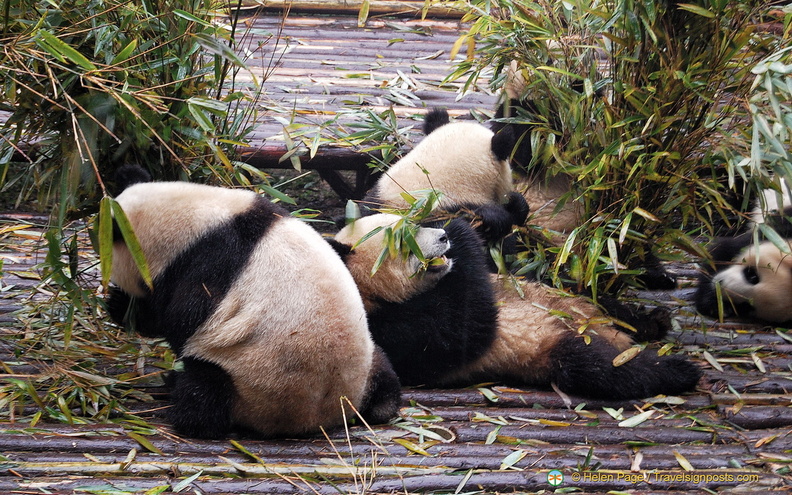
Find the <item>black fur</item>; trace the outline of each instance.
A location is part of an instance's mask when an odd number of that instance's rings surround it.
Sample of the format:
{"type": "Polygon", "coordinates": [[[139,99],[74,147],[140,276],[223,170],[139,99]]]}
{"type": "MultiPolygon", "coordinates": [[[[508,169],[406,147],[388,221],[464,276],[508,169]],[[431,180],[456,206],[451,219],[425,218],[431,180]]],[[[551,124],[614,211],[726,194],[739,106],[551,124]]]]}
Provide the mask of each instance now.
{"type": "Polygon", "coordinates": [[[603,311],[613,318],[630,326],[636,331],[625,329],[625,333],[631,335],[634,340],[641,342],[656,341],[665,337],[672,327],[670,310],[664,307],[658,307],[648,312],[633,305],[624,303],[613,297],[606,295],[600,295],[596,301],[603,311]]]}
{"type": "Polygon", "coordinates": [[[491,141],[491,150],[496,157],[500,160],[508,160],[516,143],[514,131],[511,127],[507,127],[495,133],[491,141]]]}
{"type": "Polygon", "coordinates": [[[529,211],[528,203],[523,196],[515,191],[508,194],[508,202],[504,205],[493,203],[488,203],[481,205],[461,205],[447,210],[451,214],[465,218],[472,224],[487,243],[497,242],[510,234],[514,225],[523,225],[527,218],[529,211]]]}
{"type": "Polygon", "coordinates": [[[148,171],[147,171],[137,164],[125,164],[118,169],[115,174],[116,196],[132,185],[139,183],[151,182],[152,178],[148,171]]]}
{"type": "Polygon", "coordinates": [[[493,341],[497,328],[497,310],[480,238],[464,220],[455,219],[445,228],[452,246],[446,256],[454,261],[451,271],[433,288],[402,303],[384,303],[369,314],[369,327],[375,342],[384,349],[403,385],[434,384],[460,366],[473,361],[487,350],[493,341]]]}
{"type": "MultiPolygon", "coordinates": [[[[738,256],[741,251],[751,245],[754,241],[753,235],[750,231],[733,237],[724,237],[715,240],[708,248],[712,260],[703,262],[700,266],[696,292],[694,298],[696,308],[699,313],[713,317],[719,317],[718,296],[713,281],[714,275],[719,271],[732,265],[734,258],[738,256]]],[[[737,305],[725,299],[723,306],[723,316],[744,315],[750,314],[752,308],[749,302],[742,302],[737,305]]]]}
{"type": "Polygon", "coordinates": [[[233,381],[226,371],[217,365],[200,359],[185,357],[183,361],[184,371],[171,374],[171,389],[170,398],[171,406],[168,411],[168,419],[179,434],[191,437],[216,439],[226,437],[233,428],[232,411],[235,395],[233,381]]]}
{"type": "Polygon", "coordinates": [[[398,414],[398,409],[401,403],[401,388],[399,379],[391,363],[381,347],[375,345],[375,350],[373,355],[372,370],[365,396],[360,408],[361,416],[370,424],[382,424],[387,422],[398,414]]]}
{"type": "Polygon", "coordinates": [[[432,108],[425,116],[422,129],[424,134],[428,135],[436,129],[450,122],[449,113],[443,108],[432,108]]]}
{"type": "Polygon", "coordinates": [[[659,356],[654,352],[645,350],[629,361],[617,367],[613,367],[612,360],[619,354],[618,350],[599,338],[593,338],[590,344],[586,344],[582,337],[570,333],[562,339],[552,352],[550,357],[554,365],[552,380],[560,390],[568,394],[600,399],[628,399],[650,397],[659,394],[674,395],[686,392],[695,387],[701,376],[699,367],[682,356],[659,356]]]}
{"type": "Polygon", "coordinates": [[[136,330],[144,335],[164,337],[178,355],[183,346],[201,324],[210,316],[245,266],[257,243],[264,236],[271,225],[281,217],[288,217],[288,212],[263,198],[256,198],[250,209],[199,239],[173,261],[154,281],[154,289],[148,297],[135,299],[136,330]]]}

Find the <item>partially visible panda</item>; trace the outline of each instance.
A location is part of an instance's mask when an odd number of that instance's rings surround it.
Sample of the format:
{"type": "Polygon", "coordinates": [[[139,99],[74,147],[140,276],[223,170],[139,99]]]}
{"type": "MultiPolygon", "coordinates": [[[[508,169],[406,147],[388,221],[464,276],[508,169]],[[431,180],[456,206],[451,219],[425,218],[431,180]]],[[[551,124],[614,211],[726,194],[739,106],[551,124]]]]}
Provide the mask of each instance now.
{"type": "Polygon", "coordinates": [[[396,415],[400,400],[400,385],[387,358],[372,342],[358,288],[337,253],[315,230],[252,191],[234,190],[182,182],[149,182],[130,185],[116,198],[132,225],[153,279],[153,289],[147,288],[120,233],[114,240],[112,280],[117,287],[107,302],[113,319],[129,321],[143,336],[164,337],[183,362],[184,370],[172,376],[169,419],[178,433],[192,437],[220,438],[237,428],[269,437],[307,434],[342,424],[342,398],[347,398],[370,422],[381,423],[396,415]]]}
{"type": "MultiPolygon", "coordinates": [[[[499,133],[511,131],[515,140],[515,147],[510,151],[511,163],[516,177],[514,188],[525,197],[530,213],[527,223],[544,228],[552,244],[558,245],[563,244],[569,234],[582,223],[585,211],[582,201],[573,195],[573,177],[565,173],[550,174],[542,165],[533,164],[532,133],[538,124],[560,133],[561,123],[557,115],[541,115],[535,100],[542,95],[529,95],[526,79],[515,60],[506,67],[506,76],[501,101],[496,108],[492,126],[494,132],[499,133]]],[[[654,253],[649,251],[644,255],[640,269],[644,272],[636,278],[647,288],[655,290],[670,290],[676,288],[677,282],[676,276],[668,272],[654,253]]],[[[570,89],[580,93],[583,89],[583,84],[573,81],[570,89]]]]}
{"type": "Polygon", "coordinates": [[[770,189],[764,191],[751,213],[751,223],[747,231],[733,237],[723,237],[715,240],[709,248],[712,263],[706,262],[702,264],[695,299],[696,309],[704,315],[716,317],[722,312],[725,316],[750,316],[773,323],[792,323],[792,255],[785,253],[773,243],[760,237],[757,244],[753,232],[756,224],[767,223],[778,233],[792,250],[792,204],[789,185],[781,180],[781,191],[770,189]]]}
{"type": "Polygon", "coordinates": [[[472,122],[450,122],[447,110],[433,109],[426,115],[423,128],[425,136],[409,153],[386,170],[361,202],[369,212],[384,208],[408,208],[403,194],[434,190],[443,193],[439,206],[441,211],[467,214],[486,240],[497,241],[510,232],[513,225],[521,225],[527,216],[528,209],[524,199],[512,189],[512,172],[508,159],[515,142],[510,130],[495,134],[485,126],[472,122]]]}
{"type": "MultiPolygon", "coordinates": [[[[584,299],[565,296],[536,282],[519,282],[519,291],[487,271],[480,238],[465,220],[455,218],[443,229],[420,227],[414,236],[426,260],[423,264],[413,255],[390,257],[372,276],[372,268],[382,252],[385,229],[398,228],[401,216],[378,214],[360,218],[343,228],[335,237],[336,245],[358,285],[369,317],[369,327],[375,341],[387,354],[403,385],[447,386],[499,380],[539,386],[554,384],[563,392],[591,398],[612,399],[642,398],[659,394],[678,394],[694,389],[700,377],[700,369],[681,355],[661,356],[647,349],[620,366],[612,365],[614,358],[634,343],[631,337],[605,321],[600,312],[584,299]],[[587,327],[588,345],[578,329],[582,326],[587,327]]],[[[661,338],[670,325],[667,313],[658,312],[647,319],[628,322],[638,329],[637,339],[661,338]],[[665,325],[658,325],[656,320],[664,318],[665,325]]]]}

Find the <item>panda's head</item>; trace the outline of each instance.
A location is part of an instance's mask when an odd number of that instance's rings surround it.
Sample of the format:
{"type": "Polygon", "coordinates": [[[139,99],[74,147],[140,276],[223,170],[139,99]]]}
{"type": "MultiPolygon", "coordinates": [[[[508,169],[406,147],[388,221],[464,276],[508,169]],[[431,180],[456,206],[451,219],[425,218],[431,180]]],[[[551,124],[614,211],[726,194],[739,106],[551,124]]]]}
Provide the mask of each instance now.
{"type": "Polygon", "coordinates": [[[712,279],[713,284],[719,284],[723,295],[727,300],[726,305],[732,304],[740,314],[742,307],[749,306],[756,317],[771,322],[785,322],[792,321],[792,256],[784,253],[772,243],[766,241],[748,247],[735,258],[732,265],[715,273],[712,279]]]}
{"type": "Polygon", "coordinates": [[[387,255],[384,261],[374,273],[371,273],[386,248],[386,231],[396,229],[401,225],[402,218],[396,215],[386,214],[376,214],[360,218],[343,228],[335,237],[335,241],[350,250],[344,257],[345,262],[357,284],[367,310],[375,309],[379,302],[400,303],[432,288],[451,270],[453,261],[445,257],[451,245],[444,229],[424,227],[416,227],[413,231],[415,240],[424,258],[423,262],[413,253],[398,253],[394,255],[387,255]]]}

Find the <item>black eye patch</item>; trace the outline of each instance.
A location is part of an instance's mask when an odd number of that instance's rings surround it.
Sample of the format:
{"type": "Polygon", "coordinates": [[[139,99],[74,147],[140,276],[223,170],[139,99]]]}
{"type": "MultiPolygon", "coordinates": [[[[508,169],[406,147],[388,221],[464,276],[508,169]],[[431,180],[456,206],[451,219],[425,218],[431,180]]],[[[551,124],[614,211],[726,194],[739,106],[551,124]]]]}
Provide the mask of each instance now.
{"type": "Polygon", "coordinates": [[[747,282],[753,285],[760,283],[760,278],[758,274],[757,269],[753,266],[746,266],[743,270],[743,274],[747,282]]]}

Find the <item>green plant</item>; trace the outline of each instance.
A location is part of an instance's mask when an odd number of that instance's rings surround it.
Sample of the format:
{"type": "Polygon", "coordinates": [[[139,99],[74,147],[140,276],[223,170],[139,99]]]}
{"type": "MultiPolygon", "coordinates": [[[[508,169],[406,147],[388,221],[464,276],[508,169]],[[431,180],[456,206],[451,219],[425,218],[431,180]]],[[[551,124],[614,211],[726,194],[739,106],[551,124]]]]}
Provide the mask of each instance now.
{"type": "Polygon", "coordinates": [[[0,131],[0,165],[5,182],[24,182],[20,202],[35,194],[42,209],[58,200],[59,219],[93,207],[105,191],[104,181],[117,166],[127,161],[144,163],[159,179],[216,173],[221,179],[233,176],[233,147],[247,135],[251,112],[242,103],[256,88],[241,91],[225,80],[245,64],[234,52],[237,24],[234,17],[228,25],[213,22],[227,3],[215,0],[152,0],[136,3],[119,1],[73,0],[62,5],[44,1],[8,0],[2,20],[2,53],[0,57],[0,108],[12,113],[0,131]],[[14,153],[26,157],[27,169],[11,178],[6,174],[14,153]]]}
{"type": "MultiPolygon", "coordinates": [[[[467,57],[458,64],[450,79],[466,78],[465,89],[487,75],[496,89],[505,84],[507,66],[516,61],[518,75],[527,82],[522,96],[528,109],[509,121],[532,126],[528,138],[534,151],[529,167],[550,176],[565,174],[572,178],[572,188],[562,201],[581,201],[583,212],[581,225],[568,235],[564,244],[540,249],[551,252],[549,272],[557,283],[565,278],[592,291],[619,292],[638,272],[624,267],[639,266],[650,251],[664,257],[673,247],[702,254],[692,235],[713,231],[718,222],[731,223],[734,215],[733,184],[724,178],[735,173],[713,149],[724,133],[747,122],[741,104],[751,85],[750,67],[780,41],[773,36],[756,34],[751,21],[767,7],[766,2],[752,1],[699,0],[687,3],[614,0],[600,3],[587,0],[521,2],[515,1],[470,1],[471,28],[457,41],[455,52],[467,46],[467,57]]],[[[519,261],[527,265],[535,262],[536,257],[524,255],[519,261]]]]}
{"type": "MultiPolygon", "coordinates": [[[[189,177],[223,183],[249,185],[252,177],[267,184],[265,174],[235,161],[235,149],[244,143],[252,123],[261,82],[253,76],[251,84],[238,82],[236,76],[247,67],[235,50],[242,37],[234,10],[240,6],[217,0],[145,0],[139,3],[116,0],[69,0],[65,2],[6,0],[0,9],[0,109],[11,114],[0,128],[0,191],[19,190],[18,202],[35,203],[40,209],[55,209],[45,235],[47,256],[40,268],[42,293],[49,294],[49,299],[31,301],[18,313],[20,333],[14,347],[31,358],[54,363],[38,380],[14,383],[0,392],[12,416],[17,403],[35,404],[51,418],[71,421],[67,411],[80,407],[81,414],[104,419],[120,410],[117,398],[134,393],[124,380],[110,379],[94,368],[96,349],[118,347],[117,362],[135,361],[140,342],[107,325],[96,285],[98,275],[108,283],[112,234],[111,210],[127,242],[134,244],[134,236],[105,184],[118,166],[126,162],[142,163],[156,178],[171,179],[189,177]],[[84,246],[90,235],[100,253],[101,263],[89,254],[84,246]],[[96,224],[84,220],[101,209],[96,224]]],[[[141,254],[135,260],[145,267],[141,254]]]]}

